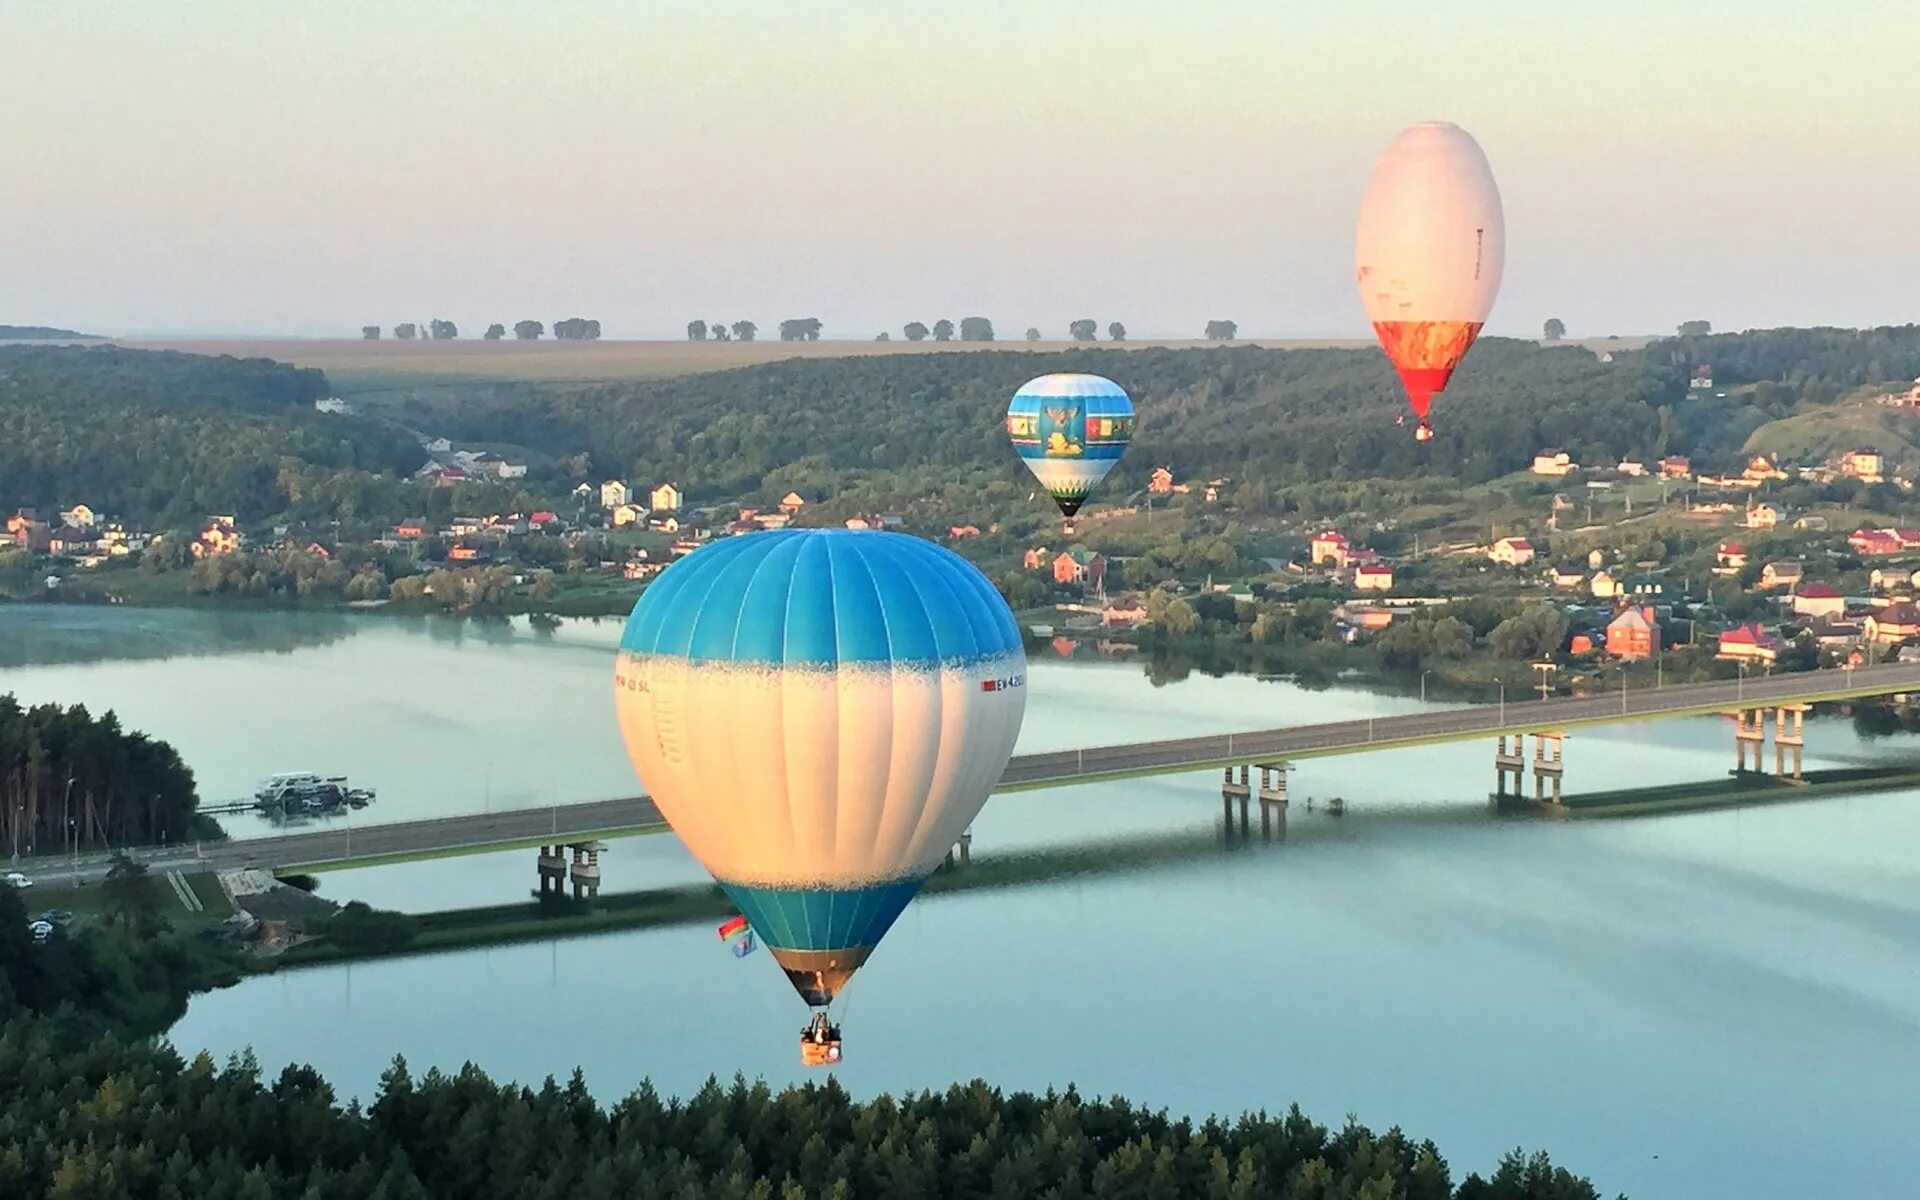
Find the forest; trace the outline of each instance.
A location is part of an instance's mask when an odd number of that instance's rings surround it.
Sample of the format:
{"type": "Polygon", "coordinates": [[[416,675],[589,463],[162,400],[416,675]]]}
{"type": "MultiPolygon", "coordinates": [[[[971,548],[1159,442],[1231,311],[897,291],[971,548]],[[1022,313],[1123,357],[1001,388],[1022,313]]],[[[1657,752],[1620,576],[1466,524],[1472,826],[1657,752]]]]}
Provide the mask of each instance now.
{"type": "Polygon", "coordinates": [[[1134,445],[1107,487],[1116,496],[1141,486],[1154,466],[1168,465],[1183,479],[1227,476],[1275,487],[1384,478],[1480,482],[1523,469],[1541,447],[1562,447],[1583,463],[1687,453],[1705,465],[1734,462],[1752,429],[1805,403],[1823,403],[1863,383],[1920,373],[1920,326],[1860,331],[1785,330],[1664,340],[1605,360],[1582,348],[1483,338],[1435,406],[1436,439],[1422,446],[1397,422],[1404,410],[1397,381],[1381,354],[1369,349],[1265,349],[1247,343],[1204,349],[1085,349],[801,360],[664,380],[593,384],[494,384],[462,389],[422,389],[396,397],[397,412],[458,439],[520,444],[556,456],[588,453],[594,474],[677,480],[696,498],[746,495],[776,477],[780,486],[837,490],[868,484],[878,493],[914,496],[939,482],[1005,473],[1006,453],[1000,422],[1007,396],[1026,378],[1054,370],[1105,374],[1129,390],[1141,415],[1134,445]],[[1724,397],[1689,395],[1687,381],[1698,364],[1713,365],[1720,388],[1758,385],[1724,397]]]}
{"type": "Polygon", "coordinates": [[[1379,352],[1359,349],[1275,349],[1225,342],[1203,349],[1088,347],[794,360],[666,379],[595,383],[481,382],[401,388],[355,401],[363,415],[316,414],[310,402],[330,390],[323,374],[274,362],[97,347],[0,347],[0,506],[87,503],[149,528],[192,527],[209,512],[236,512],[244,521],[340,522],[362,530],[458,505],[553,506],[580,479],[676,480],[695,503],[798,489],[848,503],[895,508],[918,502],[950,512],[1014,509],[1030,487],[1010,463],[1001,424],[1006,398],[1025,380],[1050,370],[1105,373],[1130,391],[1141,416],[1133,447],[1105,487],[1114,498],[1136,491],[1161,464],[1184,480],[1235,479],[1235,502],[1258,510],[1263,495],[1340,492],[1366,503],[1398,502],[1523,470],[1541,447],[1565,448],[1580,463],[1688,453],[1701,468],[1732,467],[1754,429],[1870,386],[1920,376],[1920,325],[1866,330],[1790,329],[1670,338],[1604,358],[1578,346],[1483,338],[1434,407],[1437,438],[1423,445],[1409,437],[1398,381],[1379,352]],[[430,489],[407,478],[424,459],[414,428],[470,443],[526,448],[534,469],[513,489],[430,489]],[[1699,365],[1714,369],[1714,391],[1691,393],[1686,383],[1699,365]]]}
{"type": "Polygon", "coordinates": [[[81,706],[66,708],[52,704],[23,708],[12,694],[0,694],[0,847],[11,853],[58,853],[72,842],[79,850],[184,839],[195,832],[197,798],[193,774],[170,745],[137,732],[124,731],[112,711],[96,719],[81,706]]]}
{"type": "Polygon", "coordinates": [[[144,527],[194,526],[212,512],[233,512],[254,520],[283,512],[290,506],[290,491],[309,475],[361,477],[409,473],[425,459],[414,439],[378,421],[315,412],[312,401],[330,394],[324,374],[268,360],[96,347],[0,346],[0,508],[30,506],[48,509],[81,502],[144,527]]]}
{"type": "Polygon", "coordinates": [[[0,888],[0,1196],[69,1200],[483,1198],[814,1200],[865,1197],[1328,1197],[1422,1200],[1596,1200],[1596,1190],[1539,1154],[1510,1153],[1489,1176],[1455,1174],[1434,1145],[1393,1130],[1377,1134],[1354,1122],[1329,1130],[1297,1110],[1194,1121],[1111,1098],[1001,1091],[979,1081],[931,1092],[855,1100],[834,1080],[776,1091],[763,1082],[709,1083],[687,1098],[662,1097],[647,1082],[610,1107],[591,1097],[580,1073],[532,1086],[494,1081],[476,1067],[415,1075],[397,1058],[367,1103],[342,1104],[331,1084],[309,1067],[291,1064],[269,1077],[248,1054],[219,1067],[204,1053],[188,1061],[153,1034],[183,1002],[187,990],[231,979],[213,950],[168,928],[142,906],[139,868],[122,863],[107,916],[75,933],[68,927],[35,944],[20,893],[0,888]]]}

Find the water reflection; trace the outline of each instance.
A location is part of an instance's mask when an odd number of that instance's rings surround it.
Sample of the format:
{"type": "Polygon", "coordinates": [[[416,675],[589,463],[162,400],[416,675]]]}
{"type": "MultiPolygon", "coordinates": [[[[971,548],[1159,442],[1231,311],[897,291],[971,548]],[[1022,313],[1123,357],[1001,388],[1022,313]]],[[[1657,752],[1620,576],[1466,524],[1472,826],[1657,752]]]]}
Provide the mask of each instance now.
{"type": "Polygon", "coordinates": [[[355,618],[349,614],[318,612],[251,612],[115,608],[111,610],[72,605],[42,604],[0,604],[0,669],[129,661],[151,661],[190,656],[282,654],[333,644],[356,633],[355,618]]]}

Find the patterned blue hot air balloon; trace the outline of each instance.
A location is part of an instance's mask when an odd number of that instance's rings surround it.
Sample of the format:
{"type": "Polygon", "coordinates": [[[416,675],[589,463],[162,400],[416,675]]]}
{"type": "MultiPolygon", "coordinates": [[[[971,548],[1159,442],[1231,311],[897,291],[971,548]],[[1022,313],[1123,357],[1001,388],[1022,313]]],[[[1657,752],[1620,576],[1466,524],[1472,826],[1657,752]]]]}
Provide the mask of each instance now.
{"type": "Polygon", "coordinates": [[[824,1007],[867,957],[978,812],[1008,761],[1023,716],[1025,660],[1020,634],[1006,603],[978,570],[945,548],[899,533],[791,529],[726,538],[671,565],[642,594],[624,630],[615,675],[616,706],[627,749],[645,786],[680,838],[717,880],[808,1004],[824,1007]]]}
{"type": "Polygon", "coordinates": [[[1068,519],[1074,516],[1092,491],[1122,456],[1131,437],[1135,421],[1133,405],[1124,390],[1105,377],[1083,374],[1048,374],[1025,383],[1011,399],[1006,416],[1006,429],[1020,457],[1068,519]]]}

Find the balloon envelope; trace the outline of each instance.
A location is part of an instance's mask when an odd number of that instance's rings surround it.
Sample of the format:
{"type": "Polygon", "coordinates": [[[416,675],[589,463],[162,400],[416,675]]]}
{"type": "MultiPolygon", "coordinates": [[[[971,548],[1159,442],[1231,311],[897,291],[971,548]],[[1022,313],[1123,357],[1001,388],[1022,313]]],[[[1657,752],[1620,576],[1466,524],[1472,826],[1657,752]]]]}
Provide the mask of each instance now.
{"type": "Polygon", "coordinates": [[[1436,122],[1414,125],[1397,136],[1377,162],[1362,202],[1356,237],[1356,273],[1361,297],[1381,344],[1402,378],[1412,407],[1424,422],[1432,395],[1445,388],[1452,373],[1477,336],[1494,302],[1504,266],[1504,221],[1499,194],[1485,156],[1472,137],[1452,123],[1436,122]]]}
{"type": "Polygon", "coordinates": [[[640,597],[624,630],[615,673],[616,710],[627,750],[652,798],[694,856],[712,873],[808,1003],[824,1006],[861,964],[978,812],[1005,768],[1023,717],[1025,661],[1019,630],[1005,602],[977,569],[942,547],[908,535],[837,530],[785,530],[725,538],[696,551],[665,570],[640,597]]]}
{"type": "Polygon", "coordinates": [[[1134,427],[1134,409],[1125,391],[1110,380],[1095,375],[1060,373],[1041,376],[1023,385],[1010,400],[1004,424],[1019,456],[1067,517],[1072,517],[1125,451],[1134,427]]]}

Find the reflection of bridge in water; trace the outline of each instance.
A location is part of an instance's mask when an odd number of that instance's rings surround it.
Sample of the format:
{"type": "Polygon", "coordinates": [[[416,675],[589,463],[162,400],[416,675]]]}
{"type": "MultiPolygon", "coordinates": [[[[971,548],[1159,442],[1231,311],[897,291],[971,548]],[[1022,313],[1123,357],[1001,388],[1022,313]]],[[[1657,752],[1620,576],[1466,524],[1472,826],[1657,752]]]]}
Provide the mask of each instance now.
{"type": "MultiPolygon", "coordinates": [[[[1887,664],[1562,698],[1482,705],[1294,727],[1016,756],[1003,774],[997,791],[1019,791],[1224,768],[1228,806],[1240,801],[1243,827],[1254,790],[1252,772],[1260,771],[1259,795],[1268,811],[1286,805],[1285,764],[1303,759],[1487,738],[1500,740],[1496,766],[1502,793],[1510,777],[1518,788],[1525,736],[1535,737],[1535,794],[1550,802],[1560,798],[1558,740],[1567,729],[1698,715],[1734,714],[1740,768],[1760,769],[1766,714],[1775,713],[1777,774],[1798,776],[1803,705],[1920,690],[1920,664],[1887,664]]],[[[301,833],[206,846],[203,854],[168,849],[142,856],[161,869],[208,870],[250,866],[278,870],[340,868],[531,847],[557,858],[561,847],[664,828],[663,818],[647,796],[301,833]]],[[[71,869],[66,862],[37,864],[28,873],[62,878],[71,869]]],[[[81,879],[104,875],[105,861],[95,859],[78,869],[81,879]]]]}

